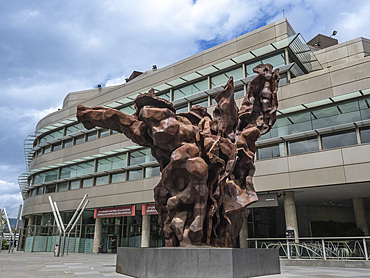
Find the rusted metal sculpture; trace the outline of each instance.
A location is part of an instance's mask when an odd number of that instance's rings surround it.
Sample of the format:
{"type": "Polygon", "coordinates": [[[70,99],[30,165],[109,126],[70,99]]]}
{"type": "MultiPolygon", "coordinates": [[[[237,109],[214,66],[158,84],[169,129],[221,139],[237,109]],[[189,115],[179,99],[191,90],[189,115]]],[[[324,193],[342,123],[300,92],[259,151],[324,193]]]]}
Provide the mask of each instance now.
{"type": "Polygon", "coordinates": [[[247,93],[239,110],[234,99],[234,89],[232,76],[222,91],[216,97],[217,104],[213,113],[213,118],[207,113],[207,109],[197,105],[192,107],[190,112],[176,114],[176,110],[171,103],[156,96],[153,90],[139,96],[134,100],[136,112],[131,116],[114,109],[99,107],[88,108],[82,105],[78,106],[77,118],[88,129],[98,126],[112,129],[124,134],[134,142],[142,146],[151,148],[152,154],[159,162],[162,176],[154,191],[155,206],[159,214],[159,224],[163,229],[167,246],[212,245],[210,246],[233,247],[242,225],[248,214],[247,206],[258,200],[252,180],[255,171],[254,160],[256,150],[255,141],[263,134],[270,130],[276,119],[278,82],[280,78],[278,69],[274,70],[270,64],[261,64],[253,69],[257,76],[247,85],[247,93]]]}

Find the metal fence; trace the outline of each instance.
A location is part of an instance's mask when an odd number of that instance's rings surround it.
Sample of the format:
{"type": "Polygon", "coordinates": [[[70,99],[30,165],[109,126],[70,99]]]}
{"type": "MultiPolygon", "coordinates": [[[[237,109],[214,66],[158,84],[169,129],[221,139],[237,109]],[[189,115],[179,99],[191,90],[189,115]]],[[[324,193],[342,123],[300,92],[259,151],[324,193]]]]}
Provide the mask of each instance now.
{"type": "Polygon", "coordinates": [[[293,238],[247,238],[249,248],[255,248],[278,249],[281,258],[294,259],[312,259],[335,260],[369,260],[370,236],[364,237],[325,237],[293,238]]]}

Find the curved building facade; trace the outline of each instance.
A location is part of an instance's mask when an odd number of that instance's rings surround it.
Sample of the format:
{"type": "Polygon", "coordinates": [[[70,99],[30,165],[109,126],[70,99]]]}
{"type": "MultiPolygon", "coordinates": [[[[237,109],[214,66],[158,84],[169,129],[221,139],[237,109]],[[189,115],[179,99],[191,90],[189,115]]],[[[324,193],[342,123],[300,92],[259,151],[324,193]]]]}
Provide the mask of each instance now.
{"type": "Polygon", "coordinates": [[[324,236],[324,226],[333,223],[341,224],[343,234],[347,230],[369,235],[370,161],[370,40],[361,38],[339,44],[334,40],[321,35],[317,37],[326,43],[305,42],[300,34],[296,34],[287,20],[283,19],[260,28],[166,67],[141,73],[136,72],[122,85],[69,93],[64,100],[63,108],[41,119],[34,132],[25,141],[27,171],[18,178],[24,202],[19,249],[26,251],[53,251],[59,234],[49,202],[49,195],[57,203],[63,222],[68,223],[84,195],[88,194],[89,203],[78,224],[71,232],[69,240],[69,252],[99,252],[115,252],[118,246],[163,246],[163,239],[153,205],[153,189],[159,181],[159,167],[149,150],[134,144],[122,134],[101,128],[86,130],[75,118],[77,105],[111,107],[129,114],[134,112],[133,101],[137,95],[154,88],[157,95],[173,102],[178,112],[188,111],[195,104],[206,106],[211,113],[215,104],[215,97],[223,88],[230,76],[234,77],[236,102],[240,106],[248,83],[254,76],[253,67],[261,63],[269,63],[280,69],[279,109],[276,123],[271,132],[259,138],[254,182],[261,201],[252,206],[248,222],[243,229],[244,237],[285,237],[285,230],[293,230],[296,236],[324,236]]]}

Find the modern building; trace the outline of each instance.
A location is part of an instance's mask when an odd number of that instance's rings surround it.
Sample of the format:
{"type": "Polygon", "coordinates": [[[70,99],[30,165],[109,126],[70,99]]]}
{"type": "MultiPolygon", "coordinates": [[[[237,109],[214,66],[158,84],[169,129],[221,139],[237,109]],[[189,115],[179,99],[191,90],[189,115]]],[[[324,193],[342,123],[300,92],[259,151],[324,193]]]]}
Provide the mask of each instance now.
{"type": "Polygon", "coordinates": [[[25,141],[27,171],[18,178],[24,204],[20,249],[27,251],[52,251],[58,234],[48,197],[57,203],[64,223],[68,222],[84,195],[88,194],[89,203],[79,223],[70,234],[69,252],[98,252],[100,245],[103,252],[115,252],[117,246],[163,246],[163,240],[153,205],[153,190],[159,179],[159,167],[148,149],[135,145],[122,134],[101,128],[85,130],[75,117],[77,104],[111,107],[130,114],[134,112],[133,101],[137,95],[154,88],[157,94],[173,102],[179,112],[187,111],[196,103],[213,111],[216,94],[222,90],[230,76],[234,77],[236,102],[240,105],[248,83],[254,76],[253,67],[260,63],[269,63],[280,69],[279,109],[276,123],[271,132],[259,138],[254,181],[260,201],[253,205],[243,233],[251,237],[285,237],[286,230],[294,231],[294,235],[299,237],[369,235],[370,195],[370,39],[360,38],[342,43],[322,35],[315,37],[323,42],[313,40],[309,46],[300,35],[296,33],[286,19],[282,19],[163,68],[155,68],[144,73],[136,72],[122,85],[68,93],[61,109],[41,119],[34,132],[25,141]]]}

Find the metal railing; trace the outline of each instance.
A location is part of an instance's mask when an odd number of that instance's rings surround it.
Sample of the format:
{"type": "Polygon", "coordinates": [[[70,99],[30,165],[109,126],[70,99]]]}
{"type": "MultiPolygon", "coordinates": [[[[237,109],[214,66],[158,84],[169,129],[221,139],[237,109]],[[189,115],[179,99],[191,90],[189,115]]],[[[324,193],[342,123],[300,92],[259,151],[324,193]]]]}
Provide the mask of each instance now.
{"type": "Polygon", "coordinates": [[[247,238],[248,246],[254,248],[279,249],[279,255],[281,258],[294,259],[312,259],[335,260],[369,260],[370,236],[365,236],[363,237],[324,237],[280,238],[247,238]]]}

